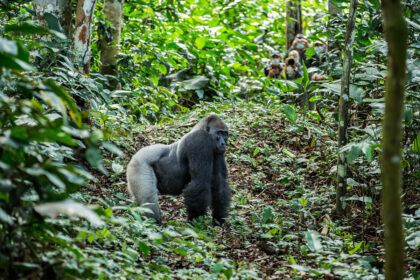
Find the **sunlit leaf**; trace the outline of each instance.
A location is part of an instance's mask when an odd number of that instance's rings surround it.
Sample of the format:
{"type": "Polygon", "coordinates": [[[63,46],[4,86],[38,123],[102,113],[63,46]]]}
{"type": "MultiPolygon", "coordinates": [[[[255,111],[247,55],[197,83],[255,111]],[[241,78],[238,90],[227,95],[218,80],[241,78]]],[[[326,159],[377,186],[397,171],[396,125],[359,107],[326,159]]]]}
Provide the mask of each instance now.
{"type": "Polygon", "coordinates": [[[413,140],[412,146],[412,150],[417,153],[420,153],[420,135],[419,133],[414,141],[413,140]]]}
{"type": "Polygon", "coordinates": [[[323,247],[321,243],[321,237],[319,233],[315,231],[311,230],[307,230],[305,234],[305,239],[310,250],[314,252],[318,252],[322,251],[323,247]]]}
{"type": "Polygon", "coordinates": [[[163,64],[157,64],[159,71],[164,75],[168,74],[167,73],[167,69],[165,65],[163,64]]]}
{"type": "Polygon", "coordinates": [[[5,212],[1,207],[0,209],[0,221],[1,223],[5,223],[9,225],[13,225],[14,224],[14,220],[13,217],[12,217],[5,212]]]}
{"type": "Polygon", "coordinates": [[[48,216],[53,219],[57,218],[59,214],[64,214],[70,216],[75,216],[87,219],[91,223],[99,226],[105,224],[92,210],[81,204],[70,199],[65,200],[57,202],[50,202],[36,205],[34,208],[40,214],[44,216],[48,216]]]}
{"type": "Polygon", "coordinates": [[[198,37],[200,38],[196,38],[195,43],[198,49],[200,49],[204,48],[205,44],[206,46],[207,38],[203,37],[198,37]]]}

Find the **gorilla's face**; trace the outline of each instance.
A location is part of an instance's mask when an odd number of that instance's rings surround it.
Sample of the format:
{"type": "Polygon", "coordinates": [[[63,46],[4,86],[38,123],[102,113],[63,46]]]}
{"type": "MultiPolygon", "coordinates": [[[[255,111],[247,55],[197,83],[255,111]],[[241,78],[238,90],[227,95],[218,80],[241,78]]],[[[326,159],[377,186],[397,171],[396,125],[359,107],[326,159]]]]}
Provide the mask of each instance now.
{"type": "Polygon", "coordinates": [[[229,135],[228,128],[224,122],[220,118],[215,115],[210,115],[205,119],[199,122],[193,129],[202,129],[206,131],[210,134],[215,145],[215,152],[221,154],[225,153],[226,149],[227,142],[229,135]]]}
{"type": "Polygon", "coordinates": [[[213,131],[212,135],[215,141],[216,145],[216,152],[221,154],[225,153],[226,149],[227,142],[228,138],[228,131],[226,130],[219,129],[214,131],[213,131]]]}

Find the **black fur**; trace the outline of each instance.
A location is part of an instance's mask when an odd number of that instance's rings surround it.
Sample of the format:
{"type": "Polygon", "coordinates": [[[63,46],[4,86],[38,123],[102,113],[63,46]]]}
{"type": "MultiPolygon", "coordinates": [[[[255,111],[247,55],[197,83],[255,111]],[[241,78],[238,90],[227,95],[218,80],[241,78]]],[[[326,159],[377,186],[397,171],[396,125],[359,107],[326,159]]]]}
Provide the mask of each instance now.
{"type": "MultiPolygon", "coordinates": [[[[148,183],[144,184],[133,184],[132,179],[130,188],[139,188],[146,191],[137,193],[149,193],[156,187],[161,194],[170,194],[172,195],[183,194],[189,221],[204,215],[209,207],[213,209],[213,219],[214,223],[223,223],[223,219],[227,217],[231,198],[230,187],[228,181],[228,173],[224,155],[227,138],[227,128],[221,120],[216,116],[212,114],[213,118],[217,118],[218,122],[212,124],[204,125],[199,123],[197,127],[183,137],[180,141],[168,146],[161,145],[152,151],[144,151],[142,155],[134,155],[132,162],[138,162],[140,167],[142,163],[152,167],[157,179],[157,187],[148,183]],[[153,160],[149,160],[149,153],[158,154],[157,158],[153,160]]],[[[160,210],[154,201],[146,201],[155,203],[154,208],[149,207],[154,213],[153,217],[160,223],[160,210]]],[[[130,172],[134,172],[128,170],[127,176],[130,183],[130,172]]],[[[134,195],[137,200],[140,201],[139,195],[134,195]]],[[[151,180],[144,180],[143,176],[143,181],[147,182],[151,180]]],[[[131,165],[135,166],[130,162],[129,169],[131,165]]]]}

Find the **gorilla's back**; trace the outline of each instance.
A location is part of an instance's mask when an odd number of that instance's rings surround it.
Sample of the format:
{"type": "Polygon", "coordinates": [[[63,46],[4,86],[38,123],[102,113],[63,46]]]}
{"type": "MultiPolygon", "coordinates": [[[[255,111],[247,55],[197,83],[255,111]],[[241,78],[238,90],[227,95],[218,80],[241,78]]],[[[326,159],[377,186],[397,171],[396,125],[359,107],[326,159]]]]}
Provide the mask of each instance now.
{"type": "Polygon", "coordinates": [[[161,194],[177,195],[181,194],[183,189],[189,181],[189,175],[187,171],[187,166],[184,160],[178,161],[176,155],[179,141],[175,143],[169,146],[165,153],[162,154],[158,161],[154,164],[154,168],[156,175],[158,179],[158,189],[161,194]]]}

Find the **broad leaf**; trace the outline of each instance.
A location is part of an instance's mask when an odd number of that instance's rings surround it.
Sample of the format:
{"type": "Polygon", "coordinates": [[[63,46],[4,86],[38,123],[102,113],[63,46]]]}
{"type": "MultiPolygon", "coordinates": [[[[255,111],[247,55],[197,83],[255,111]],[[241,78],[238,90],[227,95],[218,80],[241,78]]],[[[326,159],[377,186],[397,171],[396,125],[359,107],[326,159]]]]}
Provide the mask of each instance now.
{"type": "Polygon", "coordinates": [[[286,115],[287,119],[293,123],[295,123],[297,119],[297,114],[295,110],[290,106],[289,105],[285,105],[284,107],[283,105],[283,111],[286,115]]]}
{"type": "Polygon", "coordinates": [[[315,231],[311,230],[308,230],[305,234],[305,239],[311,251],[315,252],[319,252],[322,251],[323,247],[320,240],[321,240],[321,237],[319,233],[315,231]]]}

